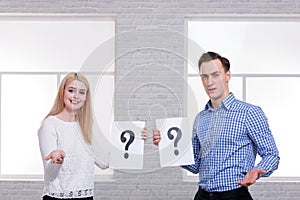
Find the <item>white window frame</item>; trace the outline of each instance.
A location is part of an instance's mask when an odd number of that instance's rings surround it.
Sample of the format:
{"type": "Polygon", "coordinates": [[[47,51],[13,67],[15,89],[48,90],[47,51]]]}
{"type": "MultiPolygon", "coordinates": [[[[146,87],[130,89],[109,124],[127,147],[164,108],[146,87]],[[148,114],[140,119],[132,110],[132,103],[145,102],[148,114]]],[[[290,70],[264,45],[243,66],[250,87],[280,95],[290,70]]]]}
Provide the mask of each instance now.
{"type": "MultiPolygon", "coordinates": [[[[9,13],[0,14],[0,21],[24,21],[28,21],[43,20],[47,21],[70,20],[79,21],[77,20],[86,21],[112,21],[114,25],[114,35],[112,35],[112,39],[115,40],[115,36],[116,26],[116,15],[112,14],[113,15],[105,14],[106,15],[98,14],[47,14],[9,13]]],[[[2,71],[0,68],[0,84],[1,82],[2,75],[14,75],[18,74],[25,75],[53,75],[57,76],[57,89],[59,85],[62,76],[72,71],[79,71],[79,69],[68,66],[66,67],[71,69],[67,71],[60,71],[62,70],[48,72],[43,70],[39,71],[26,71],[26,69],[22,71],[18,70],[9,71],[6,69],[2,71]]],[[[0,160],[0,180],[4,180],[39,181],[43,180],[43,174],[20,174],[6,175],[1,173],[1,158],[0,160]]],[[[114,171],[110,169],[106,169],[106,173],[99,173],[99,169],[95,171],[95,181],[114,181],[114,171]]],[[[115,69],[111,69],[113,71],[95,71],[97,72],[89,71],[88,72],[82,71],[86,75],[92,75],[112,77],[115,81],[115,69]]],[[[115,41],[114,42],[114,56],[115,54],[115,41]]],[[[0,92],[0,105],[1,103],[1,90],[0,92]]],[[[0,127],[1,125],[1,114],[0,116],[0,127]]],[[[0,143],[1,141],[1,131],[0,133],[0,143]]],[[[49,111],[50,109],[52,105],[49,105],[49,111]]],[[[114,68],[115,64],[111,64],[114,68]]],[[[1,151],[0,154],[1,157],[1,151]]]]}
{"type": "MultiPolygon", "coordinates": [[[[185,43],[185,49],[187,60],[189,59],[188,50],[188,46],[190,38],[188,38],[188,22],[193,21],[205,21],[203,22],[212,21],[225,21],[223,22],[232,21],[249,21],[270,22],[274,21],[285,22],[300,22],[300,15],[225,15],[216,15],[187,15],[185,19],[185,34],[186,38],[185,43]]],[[[247,102],[247,90],[246,92],[247,84],[247,80],[253,78],[300,78],[300,73],[289,73],[283,74],[275,73],[236,73],[235,74],[233,70],[232,75],[233,78],[242,78],[242,94],[240,99],[247,102]]],[[[272,175],[267,178],[262,178],[258,181],[265,182],[300,182],[300,177],[296,176],[276,176],[272,175]]],[[[202,87],[201,81],[198,73],[189,73],[188,68],[191,65],[198,68],[196,61],[192,61],[186,63],[186,71],[185,71],[187,79],[194,77],[199,77],[199,87],[202,87]]],[[[199,182],[198,174],[195,175],[183,169],[183,180],[189,182],[199,182]]],[[[204,49],[204,51],[218,51],[213,49],[204,49]]],[[[189,117],[188,108],[188,104],[187,107],[187,114],[189,117]]],[[[188,97],[186,96],[187,100],[185,101],[188,102],[188,97]]],[[[280,141],[276,141],[277,144],[280,141]]],[[[280,154],[280,148],[279,150],[279,156],[280,154]]],[[[205,105],[200,105],[203,107],[205,105]]],[[[185,89],[188,91],[188,88],[185,89]]]]}

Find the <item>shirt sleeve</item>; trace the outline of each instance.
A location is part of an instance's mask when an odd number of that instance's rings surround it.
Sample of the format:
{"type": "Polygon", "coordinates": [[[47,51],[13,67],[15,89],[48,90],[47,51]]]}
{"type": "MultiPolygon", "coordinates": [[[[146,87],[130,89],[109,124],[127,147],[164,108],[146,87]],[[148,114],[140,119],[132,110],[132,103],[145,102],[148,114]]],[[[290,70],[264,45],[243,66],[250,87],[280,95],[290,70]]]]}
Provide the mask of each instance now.
{"type": "Polygon", "coordinates": [[[278,167],[280,158],[278,150],[273,136],[269,127],[267,118],[264,113],[260,107],[255,107],[255,109],[251,109],[249,112],[247,123],[247,128],[249,136],[253,142],[257,150],[257,153],[261,156],[262,160],[259,162],[255,168],[262,169],[266,171],[266,173],[260,176],[266,177],[269,176],[273,173],[274,169],[275,171],[278,167]]]}
{"type": "Polygon", "coordinates": [[[195,174],[199,173],[200,159],[200,154],[199,156],[200,148],[200,143],[197,134],[197,122],[198,116],[195,120],[193,127],[193,136],[192,141],[193,151],[194,159],[195,163],[191,165],[187,165],[181,166],[183,168],[195,174]]]}
{"type": "Polygon", "coordinates": [[[108,167],[109,169],[109,163],[108,165],[109,161],[109,154],[103,159],[99,159],[95,160],[95,165],[99,168],[103,170],[107,169],[108,167]]]}
{"type": "Polygon", "coordinates": [[[46,121],[44,121],[38,132],[39,145],[42,158],[44,167],[44,173],[52,179],[54,179],[58,174],[60,167],[61,169],[61,164],[51,163],[51,160],[46,161],[44,158],[49,155],[52,151],[57,150],[57,136],[54,125],[46,121]]]}
{"type": "Polygon", "coordinates": [[[95,161],[96,166],[103,170],[107,169],[109,166],[109,165],[101,161],[95,161]]]}

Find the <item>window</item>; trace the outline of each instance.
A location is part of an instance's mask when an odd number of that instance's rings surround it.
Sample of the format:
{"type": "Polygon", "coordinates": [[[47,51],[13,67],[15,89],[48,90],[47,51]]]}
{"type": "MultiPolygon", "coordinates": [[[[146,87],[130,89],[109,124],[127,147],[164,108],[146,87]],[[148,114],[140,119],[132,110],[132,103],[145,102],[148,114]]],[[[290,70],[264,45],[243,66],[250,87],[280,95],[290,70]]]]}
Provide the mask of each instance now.
{"type": "Polygon", "coordinates": [[[229,16],[225,15],[217,16],[202,16],[188,17],[186,21],[187,33],[187,54],[189,62],[187,73],[189,86],[188,89],[188,117],[193,120],[195,116],[203,108],[208,99],[202,87],[197,68],[197,63],[200,56],[203,52],[212,51],[218,52],[228,58],[231,63],[231,72],[233,77],[230,83],[230,88],[236,97],[247,102],[261,106],[269,120],[269,124],[278,146],[281,158],[279,168],[274,173],[269,180],[288,177],[300,177],[300,173],[298,169],[300,163],[297,160],[297,152],[288,147],[295,147],[299,138],[297,123],[297,114],[300,110],[296,105],[300,98],[300,93],[296,86],[300,84],[300,70],[297,58],[300,56],[299,38],[300,28],[300,20],[299,16],[229,16]]]}
{"type": "MultiPolygon", "coordinates": [[[[54,101],[59,83],[68,72],[79,71],[86,75],[91,85],[93,98],[93,103],[96,124],[106,138],[109,138],[109,125],[113,116],[113,102],[115,44],[114,40],[115,32],[115,17],[98,15],[62,15],[48,14],[44,15],[22,14],[2,15],[0,19],[0,52],[1,56],[0,65],[0,73],[1,89],[0,94],[1,114],[0,122],[1,126],[0,135],[1,142],[0,157],[0,178],[19,179],[42,179],[43,170],[37,135],[37,131],[43,119],[49,111],[54,101]],[[98,103],[99,95],[100,91],[107,94],[106,99],[98,103]],[[104,110],[111,113],[99,112],[104,110]]],[[[113,170],[96,170],[96,178],[101,179],[112,176],[113,170]]]]}

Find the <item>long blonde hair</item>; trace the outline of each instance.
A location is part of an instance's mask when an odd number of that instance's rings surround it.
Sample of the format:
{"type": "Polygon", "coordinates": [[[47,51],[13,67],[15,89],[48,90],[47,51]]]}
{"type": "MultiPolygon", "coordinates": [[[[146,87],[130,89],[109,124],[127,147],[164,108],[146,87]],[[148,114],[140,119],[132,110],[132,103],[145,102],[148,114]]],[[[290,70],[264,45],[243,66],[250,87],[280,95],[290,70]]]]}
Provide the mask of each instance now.
{"type": "Polygon", "coordinates": [[[87,89],[86,96],[86,100],[84,104],[80,109],[76,111],[75,116],[75,120],[79,123],[84,138],[87,143],[91,144],[92,130],[93,122],[93,118],[91,104],[91,98],[90,87],[88,81],[86,77],[80,73],[70,72],[72,73],[67,74],[60,84],[58,92],[52,108],[46,117],[46,118],[49,116],[56,115],[62,112],[65,106],[64,101],[64,92],[66,85],[70,83],[71,81],[76,80],[80,81],[86,85],[87,89]]]}

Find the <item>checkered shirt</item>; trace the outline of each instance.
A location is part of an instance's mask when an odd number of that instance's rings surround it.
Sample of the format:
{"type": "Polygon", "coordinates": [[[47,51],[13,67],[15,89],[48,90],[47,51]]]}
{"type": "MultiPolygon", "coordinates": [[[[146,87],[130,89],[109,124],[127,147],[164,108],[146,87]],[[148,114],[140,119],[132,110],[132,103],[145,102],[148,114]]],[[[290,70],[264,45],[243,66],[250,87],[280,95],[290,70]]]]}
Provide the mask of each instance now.
{"type": "Polygon", "coordinates": [[[269,176],[278,167],[279,161],[279,154],[265,115],[261,108],[238,100],[231,94],[226,98],[222,102],[216,111],[211,106],[209,101],[206,105],[205,109],[198,114],[195,119],[193,129],[193,136],[192,140],[195,164],[182,167],[194,173],[199,173],[199,186],[203,189],[209,192],[218,192],[230,190],[240,187],[236,182],[242,181],[247,172],[253,168],[264,169],[267,173],[261,176],[269,176]],[[255,167],[255,161],[257,153],[261,157],[261,161],[255,167]]]}

